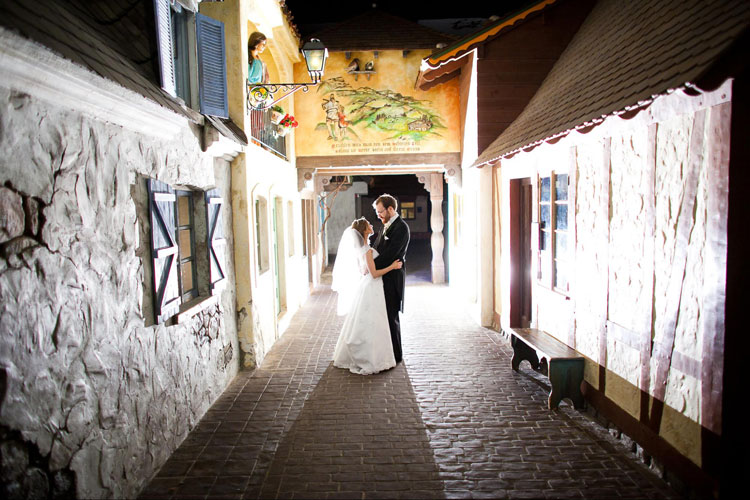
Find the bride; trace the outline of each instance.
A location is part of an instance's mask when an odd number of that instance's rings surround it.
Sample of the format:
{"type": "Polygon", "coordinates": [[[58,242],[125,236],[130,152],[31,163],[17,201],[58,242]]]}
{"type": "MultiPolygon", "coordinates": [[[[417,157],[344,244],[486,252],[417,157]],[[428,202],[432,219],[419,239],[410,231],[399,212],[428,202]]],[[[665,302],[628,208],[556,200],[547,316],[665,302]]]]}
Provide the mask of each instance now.
{"type": "Polygon", "coordinates": [[[335,367],[347,369],[354,373],[364,375],[376,373],[396,366],[391,339],[381,276],[394,269],[400,269],[403,265],[398,259],[385,269],[376,270],[374,262],[377,252],[366,243],[373,232],[372,226],[364,217],[354,221],[350,228],[346,229],[342,235],[332,273],[332,289],[338,292],[338,302],[337,311],[339,315],[347,315],[335,348],[333,363],[335,367]]]}

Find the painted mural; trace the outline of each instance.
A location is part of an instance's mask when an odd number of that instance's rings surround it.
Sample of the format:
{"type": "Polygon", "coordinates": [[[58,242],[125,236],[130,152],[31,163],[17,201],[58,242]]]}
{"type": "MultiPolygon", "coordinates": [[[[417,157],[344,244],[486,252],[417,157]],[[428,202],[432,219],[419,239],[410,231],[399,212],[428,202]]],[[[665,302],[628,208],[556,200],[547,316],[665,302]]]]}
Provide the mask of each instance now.
{"type": "Polygon", "coordinates": [[[459,148],[460,117],[459,113],[458,90],[455,84],[440,86],[427,92],[414,90],[414,84],[422,55],[417,54],[404,56],[401,51],[380,52],[377,59],[368,63],[368,71],[352,71],[359,59],[348,59],[341,53],[332,54],[327,65],[326,76],[315,89],[295,96],[295,112],[300,125],[296,134],[297,156],[313,156],[457,152],[459,148]]]}

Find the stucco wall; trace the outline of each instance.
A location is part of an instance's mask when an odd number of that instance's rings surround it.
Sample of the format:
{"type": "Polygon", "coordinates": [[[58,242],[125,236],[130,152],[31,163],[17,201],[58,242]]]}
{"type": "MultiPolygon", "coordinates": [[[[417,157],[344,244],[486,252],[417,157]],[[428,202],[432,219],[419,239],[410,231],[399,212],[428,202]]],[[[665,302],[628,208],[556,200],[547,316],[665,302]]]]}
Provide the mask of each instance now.
{"type": "Polygon", "coordinates": [[[232,181],[233,230],[237,243],[234,248],[234,260],[236,264],[238,327],[243,367],[252,368],[259,365],[272,345],[285,331],[293,314],[307,298],[309,294],[307,263],[302,251],[301,228],[301,197],[297,189],[297,171],[292,164],[256,146],[252,146],[233,160],[231,169],[232,181]],[[265,236],[261,241],[269,258],[268,269],[261,269],[258,263],[258,236],[256,228],[255,200],[261,198],[266,199],[265,236]],[[280,236],[283,248],[277,261],[274,257],[272,209],[276,199],[281,199],[283,209],[279,213],[277,223],[282,230],[280,236]],[[281,273],[278,282],[286,306],[280,315],[276,315],[275,300],[277,281],[275,273],[277,262],[281,273]],[[293,226],[295,237],[290,241],[288,227],[293,226]],[[292,202],[291,220],[287,207],[292,202]]]}
{"type": "MultiPolygon", "coordinates": [[[[14,474],[3,479],[22,496],[70,491],[74,481],[79,498],[134,497],[165,461],[238,371],[231,236],[225,255],[229,283],[218,302],[179,326],[154,325],[145,297],[149,297],[150,256],[145,187],[145,177],[199,189],[218,187],[227,202],[229,198],[229,165],[200,152],[199,130],[186,126],[174,140],[158,140],[36,100],[33,96],[0,89],[0,180],[3,211],[0,251],[0,370],[3,380],[2,408],[3,470],[14,474]],[[6,207],[18,216],[14,222],[5,216],[6,207]]],[[[231,206],[225,202],[224,235],[231,234],[231,206]]]]}
{"type": "Polygon", "coordinates": [[[326,224],[326,244],[329,255],[336,255],[338,250],[338,246],[343,232],[346,228],[350,227],[356,216],[356,194],[368,195],[368,184],[364,182],[354,182],[348,189],[339,191],[331,207],[331,215],[326,224]]]}

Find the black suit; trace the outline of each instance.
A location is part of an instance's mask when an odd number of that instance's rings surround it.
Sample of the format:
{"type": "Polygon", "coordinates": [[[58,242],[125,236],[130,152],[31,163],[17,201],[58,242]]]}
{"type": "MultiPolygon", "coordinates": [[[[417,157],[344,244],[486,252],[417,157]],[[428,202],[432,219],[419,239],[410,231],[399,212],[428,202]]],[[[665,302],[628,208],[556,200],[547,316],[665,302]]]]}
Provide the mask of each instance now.
{"type": "Polygon", "coordinates": [[[393,270],[382,276],[387,313],[395,358],[397,363],[402,360],[402,354],[399,312],[403,310],[405,283],[405,257],[410,238],[409,227],[401,217],[397,217],[389,227],[387,231],[381,230],[375,242],[375,248],[379,255],[374,261],[376,269],[382,269],[389,266],[394,260],[401,260],[404,264],[403,268],[393,270]]]}

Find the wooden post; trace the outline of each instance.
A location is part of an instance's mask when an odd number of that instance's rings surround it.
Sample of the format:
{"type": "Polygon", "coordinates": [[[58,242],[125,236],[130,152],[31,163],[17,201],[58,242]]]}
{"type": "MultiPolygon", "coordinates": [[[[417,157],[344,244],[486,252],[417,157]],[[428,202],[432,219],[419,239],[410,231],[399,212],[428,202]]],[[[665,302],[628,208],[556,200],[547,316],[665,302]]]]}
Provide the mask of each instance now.
{"type": "Polygon", "coordinates": [[[431,264],[432,274],[432,282],[438,284],[445,283],[445,266],[443,258],[444,240],[442,232],[444,227],[442,207],[443,195],[443,174],[439,173],[430,173],[417,176],[419,180],[430,194],[430,198],[432,205],[432,211],[430,221],[432,260],[431,264]]]}

